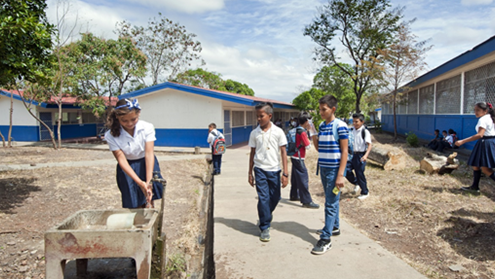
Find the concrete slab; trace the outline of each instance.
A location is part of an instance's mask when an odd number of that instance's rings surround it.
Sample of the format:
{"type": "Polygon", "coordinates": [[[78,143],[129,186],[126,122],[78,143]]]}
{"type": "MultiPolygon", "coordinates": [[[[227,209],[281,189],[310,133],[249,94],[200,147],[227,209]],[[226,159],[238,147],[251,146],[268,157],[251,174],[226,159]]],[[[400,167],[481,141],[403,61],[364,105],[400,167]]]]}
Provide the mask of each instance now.
{"type": "MultiPolygon", "coordinates": [[[[332,238],[333,248],[324,255],[316,256],[309,253],[319,238],[315,233],[317,229],[321,229],[324,218],[323,208],[313,209],[302,208],[298,202],[292,202],[283,198],[274,212],[270,242],[266,243],[259,241],[259,235],[257,209],[257,192],[247,183],[248,161],[248,148],[227,151],[223,158],[221,175],[215,177],[214,218],[214,253],[217,278],[358,278],[427,278],[342,220],[341,225],[342,235],[332,238]]],[[[288,187],[283,190],[282,196],[288,197],[288,187]]]]}

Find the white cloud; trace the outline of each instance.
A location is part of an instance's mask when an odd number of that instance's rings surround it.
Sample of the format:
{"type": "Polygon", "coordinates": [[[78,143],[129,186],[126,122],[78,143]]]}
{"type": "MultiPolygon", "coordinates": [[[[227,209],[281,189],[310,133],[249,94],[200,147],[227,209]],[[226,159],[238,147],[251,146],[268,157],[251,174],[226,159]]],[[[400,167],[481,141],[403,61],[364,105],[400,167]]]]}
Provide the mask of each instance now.
{"type": "Polygon", "coordinates": [[[465,6],[485,5],[488,5],[492,3],[494,1],[492,0],[461,0],[461,4],[465,6]]]}
{"type": "Polygon", "coordinates": [[[180,12],[191,13],[200,13],[214,11],[223,9],[225,5],[225,0],[169,0],[124,0],[127,2],[136,3],[145,6],[155,8],[169,9],[173,9],[180,12]]]}

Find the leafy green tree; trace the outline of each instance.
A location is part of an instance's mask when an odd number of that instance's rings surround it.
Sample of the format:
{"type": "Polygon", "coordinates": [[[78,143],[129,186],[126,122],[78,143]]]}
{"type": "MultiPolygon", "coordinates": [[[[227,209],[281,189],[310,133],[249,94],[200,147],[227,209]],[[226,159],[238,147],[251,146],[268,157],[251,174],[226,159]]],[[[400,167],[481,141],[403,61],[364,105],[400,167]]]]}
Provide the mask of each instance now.
{"type": "Polygon", "coordinates": [[[338,66],[352,80],[354,93],[356,97],[355,112],[361,112],[360,102],[367,89],[371,86],[376,73],[380,70],[379,51],[391,43],[398,28],[398,23],[402,16],[402,9],[396,9],[390,10],[390,0],[329,0],[328,4],[319,9],[319,14],[304,30],[304,35],[309,36],[318,46],[315,50],[316,60],[328,66],[338,66]],[[343,60],[340,56],[340,49],[335,48],[337,40],[343,46],[349,57],[353,62],[352,69],[342,67],[339,62],[343,60]]]}
{"type": "Polygon", "coordinates": [[[221,77],[221,74],[207,71],[201,68],[198,68],[194,70],[188,70],[184,72],[178,74],[172,81],[184,84],[206,88],[208,89],[224,91],[245,95],[254,96],[254,91],[246,84],[236,81],[229,79],[224,81],[221,77]]]}
{"type": "MultiPolygon", "coordinates": [[[[132,26],[129,22],[125,21],[117,23],[117,35],[124,37],[130,37],[137,43],[137,47],[148,57],[148,69],[152,79],[152,85],[158,84],[159,79],[167,72],[169,80],[174,79],[178,73],[182,72],[193,63],[199,61],[202,65],[204,63],[199,54],[202,49],[200,42],[195,40],[196,35],[192,33],[188,33],[184,27],[164,17],[159,12],[159,18],[150,18],[147,27],[139,26],[132,26]]],[[[144,80],[140,80],[144,83],[144,80]]]]}
{"type": "Polygon", "coordinates": [[[296,97],[292,102],[296,107],[297,109],[308,112],[312,115],[315,126],[318,127],[322,120],[319,111],[319,99],[328,93],[320,89],[314,87],[309,90],[303,92],[296,97]]]}
{"type": "MultiPolygon", "coordinates": [[[[45,78],[46,65],[50,63],[51,57],[50,52],[52,45],[51,35],[53,31],[53,26],[48,23],[45,12],[46,4],[44,0],[18,0],[14,1],[0,1],[0,86],[10,89],[18,89],[18,82],[26,81],[30,81],[34,82],[45,78]]],[[[10,121],[10,126],[8,136],[8,146],[11,147],[12,120],[13,114],[13,96],[11,96],[10,121]]]]}

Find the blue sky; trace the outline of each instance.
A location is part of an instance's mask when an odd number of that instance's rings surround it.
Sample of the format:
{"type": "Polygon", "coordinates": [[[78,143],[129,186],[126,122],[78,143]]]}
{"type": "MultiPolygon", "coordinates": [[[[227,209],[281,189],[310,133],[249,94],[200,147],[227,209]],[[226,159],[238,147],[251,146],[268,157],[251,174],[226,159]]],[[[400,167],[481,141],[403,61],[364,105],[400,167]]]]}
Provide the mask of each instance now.
{"type": "MultiPolygon", "coordinates": [[[[89,31],[104,37],[115,37],[114,31],[116,21],[126,20],[135,25],[147,26],[148,18],[158,16],[159,11],[166,17],[185,26],[188,32],[195,33],[203,48],[201,55],[207,64],[203,68],[222,74],[223,78],[230,78],[247,84],[255,91],[256,96],[290,102],[300,93],[312,86],[312,79],[319,65],[314,62],[312,52],[315,46],[309,37],[302,36],[304,27],[310,23],[316,14],[317,7],[328,2],[319,0],[70,0],[73,17],[77,13],[82,31],[89,31]]],[[[418,19],[412,26],[413,33],[417,35],[419,40],[429,40],[434,47],[428,53],[426,59],[429,70],[436,67],[495,35],[495,0],[391,0],[392,7],[405,6],[405,20],[418,19]]],[[[55,20],[56,0],[47,0],[49,7],[47,14],[50,19],[55,20]]]]}

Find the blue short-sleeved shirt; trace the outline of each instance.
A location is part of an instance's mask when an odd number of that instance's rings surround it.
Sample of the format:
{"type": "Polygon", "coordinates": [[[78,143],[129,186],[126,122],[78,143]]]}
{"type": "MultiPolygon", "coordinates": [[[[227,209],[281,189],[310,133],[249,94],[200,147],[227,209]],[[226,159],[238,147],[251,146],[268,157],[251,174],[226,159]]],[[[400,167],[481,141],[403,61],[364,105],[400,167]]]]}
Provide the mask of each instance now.
{"type": "Polygon", "coordinates": [[[339,168],[340,166],[341,153],[340,146],[333,134],[333,125],[338,122],[338,129],[337,127],[338,136],[340,140],[347,139],[349,138],[349,130],[346,123],[342,121],[336,119],[331,122],[327,124],[325,121],[320,124],[319,129],[318,137],[319,141],[318,146],[319,158],[318,162],[321,167],[334,168],[339,168]]]}

